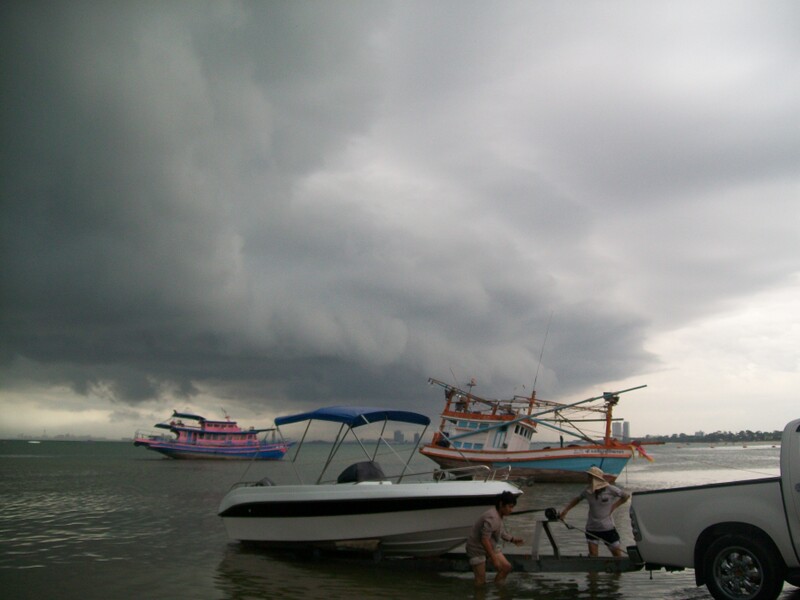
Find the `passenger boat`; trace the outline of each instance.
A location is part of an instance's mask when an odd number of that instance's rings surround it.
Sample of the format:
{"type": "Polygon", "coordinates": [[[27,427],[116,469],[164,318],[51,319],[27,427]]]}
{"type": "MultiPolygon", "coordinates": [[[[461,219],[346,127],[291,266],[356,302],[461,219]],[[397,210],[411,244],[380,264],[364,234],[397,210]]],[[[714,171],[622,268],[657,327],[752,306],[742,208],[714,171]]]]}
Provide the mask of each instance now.
{"type": "Polygon", "coordinates": [[[601,468],[610,482],[615,481],[635,452],[649,459],[640,442],[624,443],[611,436],[612,413],[622,393],[645,387],[640,386],[568,404],[539,400],[534,392],[528,397],[516,396],[510,400],[488,400],[471,393],[473,382],[466,391],[434,379],[429,379],[429,383],[443,387],[445,391],[445,403],[439,428],[431,442],[420,448],[420,452],[444,468],[485,465],[492,469],[509,468],[512,477],[521,478],[530,485],[534,482],[585,482],[585,471],[594,465],[601,468]],[[552,446],[534,447],[532,443],[538,425],[560,432],[560,442],[552,446]],[[592,439],[579,429],[579,424],[592,421],[604,422],[605,434],[601,439],[592,439]],[[575,442],[564,443],[564,435],[575,442]],[[595,418],[577,418],[582,414],[595,418]]]}
{"type": "MultiPolygon", "coordinates": [[[[347,407],[329,407],[310,412],[276,418],[275,423],[280,435],[282,426],[306,421],[306,430],[294,452],[292,464],[297,460],[312,421],[327,421],[338,425],[338,432],[315,483],[304,483],[299,470],[295,472],[299,484],[276,485],[269,479],[237,484],[222,499],[219,512],[230,539],[246,542],[257,542],[273,548],[311,547],[325,549],[355,549],[396,556],[436,556],[464,543],[475,521],[485,510],[495,505],[498,495],[505,491],[520,495],[520,490],[486,467],[480,467],[481,477],[458,481],[447,476],[434,478],[432,473],[409,473],[409,467],[420,443],[415,443],[408,459],[400,462],[398,474],[388,477],[376,460],[379,448],[391,445],[384,435],[390,422],[424,426],[426,430],[431,419],[419,413],[379,408],[347,407]],[[333,481],[324,479],[335,456],[350,438],[358,445],[348,444],[348,451],[357,450],[364,459],[347,467],[333,481]],[[374,447],[365,437],[380,428],[374,447]]],[[[395,458],[401,456],[392,448],[395,458]]]]}
{"type": "Polygon", "coordinates": [[[155,425],[156,428],[167,430],[174,435],[136,431],[134,438],[134,444],[176,459],[236,459],[277,460],[283,458],[292,443],[284,441],[275,441],[274,428],[257,429],[252,427],[245,430],[227,417],[224,421],[211,420],[199,415],[174,411],[172,417],[167,421],[155,425]],[[267,442],[266,435],[272,432],[272,441],[267,442]],[[266,439],[261,440],[257,437],[263,432],[266,439]],[[191,422],[185,425],[184,420],[191,422]]]}

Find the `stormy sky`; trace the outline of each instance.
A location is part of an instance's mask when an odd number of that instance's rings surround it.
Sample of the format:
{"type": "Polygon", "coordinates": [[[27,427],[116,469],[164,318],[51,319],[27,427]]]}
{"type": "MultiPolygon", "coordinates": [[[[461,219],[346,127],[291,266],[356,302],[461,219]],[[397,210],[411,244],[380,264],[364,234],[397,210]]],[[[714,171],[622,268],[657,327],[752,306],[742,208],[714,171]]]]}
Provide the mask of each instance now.
{"type": "Polygon", "coordinates": [[[166,418],[174,407],[220,417],[222,408],[246,424],[266,425],[277,414],[336,404],[392,405],[436,415],[443,395],[425,383],[429,376],[457,383],[477,379],[476,392],[493,398],[529,393],[535,381],[538,396],[564,402],[645,383],[648,388],[624,396],[618,411],[635,435],[720,430],[775,430],[797,415],[800,375],[800,5],[794,2],[301,1],[288,2],[4,2],[0,8],[0,112],[2,116],[0,290],[0,435],[67,433],[122,436],[166,418]]]}

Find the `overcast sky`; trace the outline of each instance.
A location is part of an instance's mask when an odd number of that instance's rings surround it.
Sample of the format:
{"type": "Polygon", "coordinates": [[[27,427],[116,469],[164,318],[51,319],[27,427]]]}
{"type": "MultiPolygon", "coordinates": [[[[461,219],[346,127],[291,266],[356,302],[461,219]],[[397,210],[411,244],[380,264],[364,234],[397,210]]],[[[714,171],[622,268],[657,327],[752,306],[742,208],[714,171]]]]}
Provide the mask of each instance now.
{"type": "Polygon", "coordinates": [[[175,407],[220,417],[222,408],[245,424],[266,425],[276,415],[336,404],[392,405],[436,415],[443,395],[426,384],[428,376],[462,384],[474,377],[483,396],[506,397],[536,389],[540,397],[565,402],[646,383],[648,388],[624,395],[616,415],[630,420],[632,435],[724,430],[776,430],[800,414],[800,7],[797,2],[625,2],[593,1],[80,2],[4,2],[0,8],[2,259],[0,286],[0,436],[72,433],[121,437],[165,419],[175,407]]]}

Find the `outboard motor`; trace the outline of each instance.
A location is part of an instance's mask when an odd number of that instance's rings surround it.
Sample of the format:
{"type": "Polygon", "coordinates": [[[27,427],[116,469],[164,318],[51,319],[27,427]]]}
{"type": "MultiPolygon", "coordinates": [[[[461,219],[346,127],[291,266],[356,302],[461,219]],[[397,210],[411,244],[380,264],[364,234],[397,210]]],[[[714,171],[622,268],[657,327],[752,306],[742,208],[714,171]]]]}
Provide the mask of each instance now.
{"type": "Polygon", "coordinates": [[[373,461],[364,461],[355,463],[344,469],[337,479],[337,483],[357,483],[365,481],[381,481],[387,478],[378,463],[373,461]]]}

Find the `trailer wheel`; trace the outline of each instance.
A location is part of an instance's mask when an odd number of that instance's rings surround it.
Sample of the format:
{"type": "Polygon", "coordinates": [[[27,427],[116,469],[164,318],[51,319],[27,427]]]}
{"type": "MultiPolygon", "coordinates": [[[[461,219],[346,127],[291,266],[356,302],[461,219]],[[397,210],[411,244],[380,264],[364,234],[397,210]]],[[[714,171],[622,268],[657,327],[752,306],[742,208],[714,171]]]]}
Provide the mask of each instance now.
{"type": "Polygon", "coordinates": [[[708,590],[716,600],[775,600],[783,588],[783,572],[781,559],[774,551],[758,538],[739,535],[725,535],[714,541],[704,553],[704,568],[708,590]]]}

